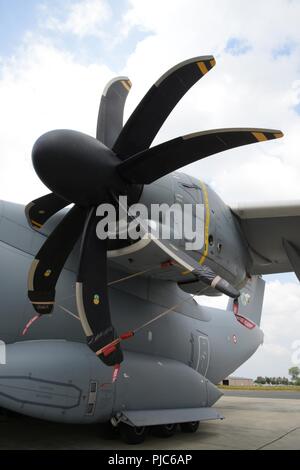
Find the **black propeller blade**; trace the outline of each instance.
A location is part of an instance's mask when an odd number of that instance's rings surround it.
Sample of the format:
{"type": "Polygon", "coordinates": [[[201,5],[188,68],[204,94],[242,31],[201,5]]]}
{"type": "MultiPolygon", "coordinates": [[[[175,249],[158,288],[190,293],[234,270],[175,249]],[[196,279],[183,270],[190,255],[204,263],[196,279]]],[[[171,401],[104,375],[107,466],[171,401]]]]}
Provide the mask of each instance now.
{"type": "Polygon", "coordinates": [[[69,204],[68,202],[57,195],[53,193],[48,194],[35,200],[28,204],[25,208],[25,213],[28,222],[31,227],[40,230],[45,223],[56,213],[58,212],[69,204]]]}
{"type": "Polygon", "coordinates": [[[109,148],[112,148],[115,142],[122,130],[123,126],[123,120],[124,108],[127,97],[132,85],[130,81],[127,77],[118,77],[109,82],[103,93],[101,100],[97,125],[97,139],[103,143],[109,148]]]}
{"type": "Polygon", "coordinates": [[[213,68],[216,62],[213,56],[202,56],[193,58],[180,63],[165,73],[151,88],[139,104],[126,123],[115,144],[113,150],[119,157],[120,159],[125,160],[132,155],[149,148],[160,129],[176,105],[191,87],[209,71],[213,68]]]}
{"type": "Polygon", "coordinates": [[[33,261],[28,276],[28,296],[35,309],[40,315],[45,314],[49,314],[52,312],[55,298],[55,288],[58,278],[69,255],[82,232],[87,213],[86,209],[84,209],[74,206],[67,214],[47,239],[33,261]]]}
{"type": "Polygon", "coordinates": [[[271,139],[279,138],[283,136],[282,132],[277,130],[253,129],[237,129],[231,128],[229,129],[212,130],[192,134],[177,138],[146,150],[135,155],[120,164],[118,170],[121,176],[132,183],[148,184],[158,179],[167,174],[193,162],[214,154],[233,148],[271,139]]]}
{"type": "MultiPolygon", "coordinates": [[[[98,221],[95,213],[95,209],[91,209],[85,225],[81,250],[80,263],[76,287],[76,293],[77,307],[84,330],[87,337],[88,346],[98,355],[100,350],[117,338],[114,328],[111,321],[109,305],[107,278],[107,241],[98,239],[96,232],[96,228],[98,221]]],[[[120,364],[124,358],[118,344],[112,352],[111,350],[109,356],[101,355],[101,359],[108,365],[120,364]]]]}

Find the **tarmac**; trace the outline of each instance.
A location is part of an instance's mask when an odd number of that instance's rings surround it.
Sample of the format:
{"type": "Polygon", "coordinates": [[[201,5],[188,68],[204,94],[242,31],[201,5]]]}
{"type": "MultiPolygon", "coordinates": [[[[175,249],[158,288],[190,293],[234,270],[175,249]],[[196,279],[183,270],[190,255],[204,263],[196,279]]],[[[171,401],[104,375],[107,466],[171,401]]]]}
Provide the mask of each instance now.
{"type": "Polygon", "coordinates": [[[287,391],[283,390],[283,391],[278,390],[274,391],[270,390],[229,390],[223,389],[222,391],[225,396],[235,396],[259,398],[267,398],[286,399],[300,399],[300,391],[287,391]]]}
{"type": "Polygon", "coordinates": [[[277,396],[277,392],[270,392],[272,397],[266,396],[245,396],[250,393],[241,392],[243,396],[234,396],[228,391],[215,406],[225,418],[224,420],[202,422],[196,434],[183,434],[178,431],[173,437],[166,439],[159,438],[149,435],[144,443],[138,446],[128,446],[121,442],[119,438],[112,440],[106,440],[101,437],[100,425],[83,426],[79,425],[64,425],[51,423],[16,415],[10,415],[0,418],[0,450],[33,449],[90,449],[99,450],[103,449],[112,450],[112,456],[116,450],[130,449],[130,451],[147,449],[152,450],[228,450],[232,449],[269,450],[281,449],[286,450],[300,450],[300,393],[293,397],[277,396]]]}

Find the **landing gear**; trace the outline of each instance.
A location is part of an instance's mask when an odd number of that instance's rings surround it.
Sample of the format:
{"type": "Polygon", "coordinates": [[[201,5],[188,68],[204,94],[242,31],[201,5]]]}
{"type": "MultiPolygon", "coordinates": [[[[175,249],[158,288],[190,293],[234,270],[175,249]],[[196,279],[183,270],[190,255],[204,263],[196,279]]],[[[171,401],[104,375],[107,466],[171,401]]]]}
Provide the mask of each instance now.
{"type": "Polygon", "coordinates": [[[118,438],[118,429],[111,424],[111,422],[108,422],[100,424],[100,437],[106,440],[113,440],[117,438],[118,438]]]}
{"type": "Polygon", "coordinates": [[[184,433],[194,433],[198,430],[199,426],[199,421],[193,421],[195,422],[191,422],[181,423],[180,425],[181,431],[184,433]]]}
{"type": "MultiPolygon", "coordinates": [[[[131,426],[121,421],[116,428],[111,427],[111,429],[107,428],[107,437],[110,435],[108,431],[115,433],[119,431],[121,437],[124,442],[131,445],[143,443],[146,437],[148,430],[150,430],[151,434],[157,437],[163,438],[167,438],[173,436],[176,432],[178,425],[174,423],[170,424],[155,426],[145,427],[139,427],[131,426]]],[[[198,430],[199,426],[199,422],[197,420],[192,422],[180,423],[180,428],[183,433],[194,433],[198,430]]]]}
{"type": "Polygon", "coordinates": [[[122,440],[128,444],[135,445],[133,444],[138,444],[143,443],[147,434],[147,428],[145,427],[136,427],[128,425],[122,422],[118,425],[118,427],[122,440]]]}
{"type": "Polygon", "coordinates": [[[177,428],[177,424],[169,424],[165,425],[155,426],[153,429],[153,434],[158,437],[165,438],[167,438],[173,436],[175,433],[177,428]]]}

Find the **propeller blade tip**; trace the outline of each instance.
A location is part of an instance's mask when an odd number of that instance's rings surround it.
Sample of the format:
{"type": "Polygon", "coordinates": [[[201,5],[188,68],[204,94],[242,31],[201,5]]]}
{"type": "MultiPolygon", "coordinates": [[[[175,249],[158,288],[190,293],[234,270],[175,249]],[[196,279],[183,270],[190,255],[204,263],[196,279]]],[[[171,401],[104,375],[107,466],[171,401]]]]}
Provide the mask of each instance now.
{"type": "Polygon", "coordinates": [[[25,208],[25,214],[27,221],[29,225],[32,229],[40,230],[42,228],[42,224],[41,224],[33,219],[31,213],[32,215],[32,209],[33,209],[35,205],[34,202],[32,202],[28,204],[27,205],[25,208]]]}
{"type": "Polygon", "coordinates": [[[252,132],[252,133],[255,138],[258,142],[266,141],[274,139],[282,138],[284,135],[282,131],[278,130],[260,130],[258,129],[252,132]]]}
{"type": "Polygon", "coordinates": [[[214,57],[212,56],[209,58],[205,58],[205,60],[201,60],[197,62],[197,65],[202,74],[203,75],[204,75],[210,71],[216,64],[216,61],[214,57]]]}
{"type": "Polygon", "coordinates": [[[126,90],[128,92],[129,92],[132,86],[132,82],[128,79],[124,79],[126,80],[121,80],[121,82],[123,86],[126,90]]]}
{"type": "Polygon", "coordinates": [[[281,131],[276,131],[274,134],[274,136],[276,139],[284,137],[284,133],[281,131]]]}
{"type": "Polygon", "coordinates": [[[214,57],[210,60],[210,63],[213,68],[216,64],[216,61],[214,57]]]}

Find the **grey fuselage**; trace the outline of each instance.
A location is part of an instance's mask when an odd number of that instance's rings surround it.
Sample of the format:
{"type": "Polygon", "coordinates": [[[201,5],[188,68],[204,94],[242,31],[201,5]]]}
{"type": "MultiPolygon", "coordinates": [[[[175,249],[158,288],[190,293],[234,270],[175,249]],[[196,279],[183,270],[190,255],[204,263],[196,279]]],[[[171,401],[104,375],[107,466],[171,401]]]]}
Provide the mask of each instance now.
{"type": "MultiPolygon", "coordinates": [[[[93,421],[105,421],[124,409],[193,408],[212,405],[220,395],[212,386],[235,370],[251,356],[263,341],[263,334],[259,326],[249,329],[238,322],[232,311],[201,306],[189,295],[198,289],[189,278],[184,284],[184,292],[174,280],[161,278],[154,273],[133,278],[110,287],[110,304],[113,323],[119,334],[138,327],[174,305],[178,305],[172,312],[143,329],[131,339],[122,344],[125,355],[120,377],[114,385],[109,385],[112,371],[88,350],[76,309],[75,296],[76,273],[79,250],[77,245],[68,260],[57,285],[56,304],[53,315],[43,317],[31,327],[26,336],[22,336],[23,327],[35,313],[27,297],[27,274],[31,263],[46,237],[61,218],[61,214],[54,216],[40,233],[29,228],[24,213],[24,207],[15,203],[0,202],[0,339],[8,345],[6,365],[0,365],[0,406],[16,410],[31,415],[59,421],[87,422],[83,415],[91,419],[91,413],[76,414],[76,406],[70,406],[67,412],[61,404],[54,413],[46,398],[41,403],[22,396],[7,398],[5,390],[7,377],[13,380],[36,377],[41,381],[64,384],[78,393],[79,401],[91,395],[89,387],[94,379],[102,391],[102,399],[94,406],[93,421]],[[212,385],[201,400],[193,381],[212,385]],[[81,360],[82,354],[90,358],[89,374],[81,360]],[[168,364],[162,378],[154,367],[161,367],[168,364]],[[135,379],[129,386],[130,378],[136,373],[135,379]],[[146,398],[146,386],[150,395],[146,398]],[[154,387],[150,394],[151,383],[154,387]],[[187,381],[184,387],[184,375],[187,381]]],[[[246,283],[248,254],[235,219],[230,210],[210,188],[206,186],[210,210],[209,233],[211,241],[205,263],[238,288],[246,283]]],[[[141,199],[143,203],[203,202],[203,191],[197,179],[178,173],[166,177],[145,188],[141,199]]],[[[126,276],[126,272],[115,263],[113,256],[109,265],[109,280],[115,280],[126,276]]],[[[194,258],[200,258],[204,253],[193,253],[194,258]]]]}

